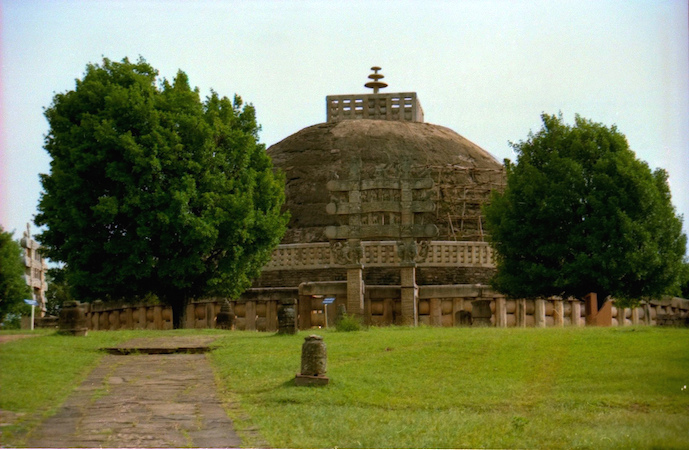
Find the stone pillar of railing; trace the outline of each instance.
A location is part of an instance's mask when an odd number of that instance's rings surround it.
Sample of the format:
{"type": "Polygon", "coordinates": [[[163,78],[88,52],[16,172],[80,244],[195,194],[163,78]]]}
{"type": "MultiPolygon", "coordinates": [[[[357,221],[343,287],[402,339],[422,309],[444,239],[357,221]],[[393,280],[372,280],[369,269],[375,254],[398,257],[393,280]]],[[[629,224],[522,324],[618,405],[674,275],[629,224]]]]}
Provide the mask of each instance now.
{"type": "Polygon", "coordinates": [[[298,322],[298,329],[303,330],[310,329],[312,325],[311,322],[311,295],[299,295],[298,308],[299,313],[298,322]]]}
{"type": "Polygon", "coordinates": [[[436,327],[442,326],[442,319],[441,300],[436,298],[430,298],[429,301],[430,325],[433,326],[438,326],[436,327]]]}
{"type": "Polygon", "coordinates": [[[554,326],[559,327],[564,326],[564,305],[563,300],[559,299],[553,299],[553,318],[554,326]]]}
{"type": "Polygon", "coordinates": [[[196,328],[196,306],[193,302],[189,302],[184,309],[184,319],[183,317],[184,328],[188,328],[192,329],[196,328]]]}
{"type": "Polygon", "coordinates": [[[496,327],[503,328],[507,327],[507,321],[506,300],[504,297],[497,297],[494,299],[495,303],[496,327]]]}
{"type": "Polygon", "coordinates": [[[134,328],[133,323],[133,308],[130,306],[126,306],[124,310],[125,316],[125,324],[126,329],[130,330],[134,328]]]}
{"type": "Polygon", "coordinates": [[[109,317],[109,330],[118,330],[119,328],[120,323],[119,316],[119,311],[115,310],[111,310],[108,315],[109,317]]]}
{"type": "Polygon", "coordinates": [[[103,303],[101,300],[97,300],[92,303],[91,308],[91,325],[90,327],[94,330],[99,330],[101,323],[101,316],[103,307],[103,303]]]}
{"type": "Polygon", "coordinates": [[[256,303],[252,300],[247,300],[245,306],[245,330],[256,331],[256,303]]]}
{"type": "Polygon", "coordinates": [[[136,328],[141,329],[146,329],[147,312],[147,308],[145,306],[142,306],[138,307],[138,323],[136,324],[136,328]]]}
{"type": "Polygon", "coordinates": [[[581,326],[581,302],[578,300],[572,300],[571,303],[571,322],[573,326],[581,326]]]}
{"type": "Polygon", "coordinates": [[[365,290],[363,278],[363,272],[361,264],[347,266],[347,311],[351,314],[362,317],[364,305],[364,294],[365,290]]]}
{"type": "Polygon", "coordinates": [[[586,325],[595,325],[595,320],[598,313],[597,293],[590,293],[584,297],[585,309],[585,317],[586,325]]]}
{"type": "Polygon", "coordinates": [[[213,302],[209,302],[205,304],[205,314],[206,328],[210,328],[211,329],[215,328],[215,305],[213,302]]]}
{"type": "Polygon", "coordinates": [[[85,308],[77,301],[69,301],[63,303],[59,318],[59,333],[62,334],[76,336],[86,336],[88,329],[86,325],[86,321],[85,308]]]}
{"type": "Polygon", "coordinates": [[[487,299],[477,299],[472,301],[472,310],[471,314],[472,318],[472,326],[477,327],[482,327],[491,326],[491,318],[492,314],[491,310],[490,305],[491,300],[487,299]]]}
{"type": "Polygon", "coordinates": [[[293,299],[285,299],[280,302],[281,304],[277,312],[278,328],[278,334],[296,334],[298,330],[297,328],[296,305],[296,301],[293,299]]]}
{"type": "Polygon", "coordinates": [[[273,332],[278,330],[278,300],[266,300],[266,331],[273,332]]]}
{"type": "Polygon", "coordinates": [[[517,299],[516,302],[516,327],[526,327],[526,299],[517,299]]]}
{"type": "Polygon", "coordinates": [[[109,330],[109,312],[105,311],[101,311],[99,314],[99,319],[98,317],[99,323],[99,330],[109,330]]]}
{"type": "Polygon", "coordinates": [[[631,320],[633,325],[638,325],[639,323],[639,308],[637,307],[635,307],[631,309],[631,320]]]}
{"type": "Polygon", "coordinates": [[[383,299],[383,318],[385,324],[394,324],[394,313],[395,301],[389,298],[383,299]]]}
{"type": "Polygon", "coordinates": [[[624,326],[625,324],[625,314],[626,308],[622,307],[616,307],[617,312],[616,317],[618,326],[624,326]]]}
{"type": "Polygon", "coordinates": [[[406,325],[417,326],[418,324],[418,287],[416,284],[416,270],[415,266],[411,265],[407,267],[402,267],[400,271],[401,275],[401,309],[402,323],[406,325]]]}
{"type": "Polygon", "coordinates": [[[158,330],[162,330],[163,328],[163,322],[162,313],[163,307],[159,305],[157,305],[153,307],[154,319],[154,329],[158,330]]]}
{"type": "Polygon", "coordinates": [[[643,304],[644,314],[644,323],[647,325],[651,325],[652,323],[651,311],[651,307],[650,303],[646,302],[643,304]]]}
{"type": "Polygon", "coordinates": [[[534,303],[534,326],[537,328],[546,328],[545,299],[536,299],[534,303]]]}

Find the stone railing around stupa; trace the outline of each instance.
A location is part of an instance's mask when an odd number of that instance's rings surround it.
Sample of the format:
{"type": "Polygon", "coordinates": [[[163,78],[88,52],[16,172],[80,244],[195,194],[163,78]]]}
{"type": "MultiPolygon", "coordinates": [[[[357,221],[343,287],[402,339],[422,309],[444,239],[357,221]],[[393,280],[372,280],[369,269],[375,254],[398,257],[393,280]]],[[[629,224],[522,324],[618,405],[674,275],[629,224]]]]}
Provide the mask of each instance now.
{"type": "MultiPolygon", "coordinates": [[[[489,244],[485,242],[455,241],[421,241],[420,245],[418,267],[471,267],[494,268],[493,251],[489,244]]],[[[302,244],[281,244],[274,251],[270,262],[264,267],[263,271],[292,270],[305,270],[344,267],[347,263],[341,259],[337,247],[328,243],[306,243],[302,244]]],[[[397,241],[362,241],[363,255],[361,260],[365,267],[399,267],[401,260],[397,241]]]]}
{"type": "MultiPolygon", "coordinates": [[[[425,325],[451,327],[470,325],[478,319],[484,320],[485,326],[504,327],[537,327],[582,326],[586,325],[586,307],[581,300],[553,298],[533,300],[517,300],[507,299],[487,286],[475,285],[458,285],[454,286],[419,286],[418,322],[425,325]],[[485,306],[481,312],[477,306],[485,306]]],[[[268,288],[250,289],[239,299],[212,298],[196,301],[187,306],[184,328],[216,328],[215,320],[225,301],[229,300],[234,316],[234,327],[239,330],[252,330],[273,332],[278,330],[278,310],[287,298],[298,311],[299,329],[330,326],[334,323],[339,305],[346,304],[346,281],[304,283],[297,288],[268,288]],[[329,297],[333,300],[328,307],[323,300],[329,297]]],[[[107,304],[97,302],[83,305],[88,330],[152,329],[163,330],[172,328],[172,309],[166,305],[107,304]]],[[[610,326],[657,325],[685,326],[689,318],[689,300],[669,297],[659,300],[651,300],[635,308],[625,308],[612,303],[610,310],[610,326]]],[[[400,324],[401,312],[400,286],[367,286],[364,322],[376,326],[400,324]]],[[[42,327],[57,328],[56,317],[52,322],[42,327]]]]}

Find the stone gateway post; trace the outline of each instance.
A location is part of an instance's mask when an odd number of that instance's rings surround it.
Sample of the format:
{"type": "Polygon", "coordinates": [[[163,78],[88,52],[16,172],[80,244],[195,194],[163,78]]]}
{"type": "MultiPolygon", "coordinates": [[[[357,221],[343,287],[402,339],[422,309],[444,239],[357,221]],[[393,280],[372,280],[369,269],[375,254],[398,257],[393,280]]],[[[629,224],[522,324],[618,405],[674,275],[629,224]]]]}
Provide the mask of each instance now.
{"type": "Polygon", "coordinates": [[[429,246],[427,240],[438,235],[438,227],[416,219],[422,215],[435,211],[435,205],[428,195],[433,185],[433,181],[428,174],[413,176],[410,161],[405,158],[380,169],[373,178],[363,178],[361,171],[362,159],[354,158],[350,161],[349,178],[345,180],[330,180],[326,186],[333,196],[326,209],[329,214],[345,218],[342,226],[328,226],[324,233],[331,241],[332,252],[336,255],[337,262],[347,266],[347,311],[358,316],[363,314],[365,289],[362,276],[364,268],[362,240],[392,240],[396,242],[401,282],[401,308],[402,322],[411,325],[418,325],[418,287],[416,283],[416,263],[426,259],[429,246]],[[420,244],[417,239],[423,239],[420,244]]]}

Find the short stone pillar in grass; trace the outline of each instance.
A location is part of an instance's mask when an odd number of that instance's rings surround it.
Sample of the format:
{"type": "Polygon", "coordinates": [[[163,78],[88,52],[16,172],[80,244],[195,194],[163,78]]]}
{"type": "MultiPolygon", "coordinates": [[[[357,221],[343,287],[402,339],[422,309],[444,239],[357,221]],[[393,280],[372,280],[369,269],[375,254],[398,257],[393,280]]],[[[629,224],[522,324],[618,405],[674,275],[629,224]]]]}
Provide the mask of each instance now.
{"type": "Polygon", "coordinates": [[[216,328],[227,330],[233,329],[235,322],[235,315],[232,306],[228,300],[224,300],[226,301],[222,304],[220,312],[216,315],[216,328]]]}
{"type": "Polygon", "coordinates": [[[330,379],[325,376],[327,369],[327,357],[326,346],[321,336],[315,335],[311,335],[306,338],[302,346],[301,367],[301,373],[296,375],[295,382],[296,386],[315,385],[327,385],[330,379]]]}
{"type": "Polygon", "coordinates": [[[77,301],[68,301],[63,303],[58,322],[59,334],[78,336],[86,336],[88,330],[86,320],[86,314],[84,306],[77,301]]]}
{"type": "Polygon", "coordinates": [[[292,335],[297,333],[297,328],[296,307],[295,309],[296,300],[292,299],[286,299],[282,301],[277,313],[278,317],[278,334],[288,334],[292,335]]]}
{"type": "Polygon", "coordinates": [[[491,326],[491,321],[490,321],[492,313],[490,307],[490,300],[473,300],[472,303],[472,326],[476,327],[480,327],[491,326]]]}

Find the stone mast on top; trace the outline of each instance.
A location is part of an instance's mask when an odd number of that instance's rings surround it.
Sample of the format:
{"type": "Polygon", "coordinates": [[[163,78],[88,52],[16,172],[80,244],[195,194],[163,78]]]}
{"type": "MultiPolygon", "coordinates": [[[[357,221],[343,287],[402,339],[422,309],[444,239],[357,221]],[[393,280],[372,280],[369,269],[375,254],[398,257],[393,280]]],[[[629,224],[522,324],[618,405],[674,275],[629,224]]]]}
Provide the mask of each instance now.
{"type": "Polygon", "coordinates": [[[385,76],[379,73],[381,67],[375,66],[370,69],[374,72],[367,77],[374,81],[366,82],[365,87],[373,89],[373,94],[330,95],[326,97],[327,117],[327,122],[338,122],[343,120],[364,119],[384,120],[414,122],[424,122],[424,115],[423,110],[415,92],[387,93],[380,93],[379,90],[388,87],[387,83],[380,81],[385,76]]]}

